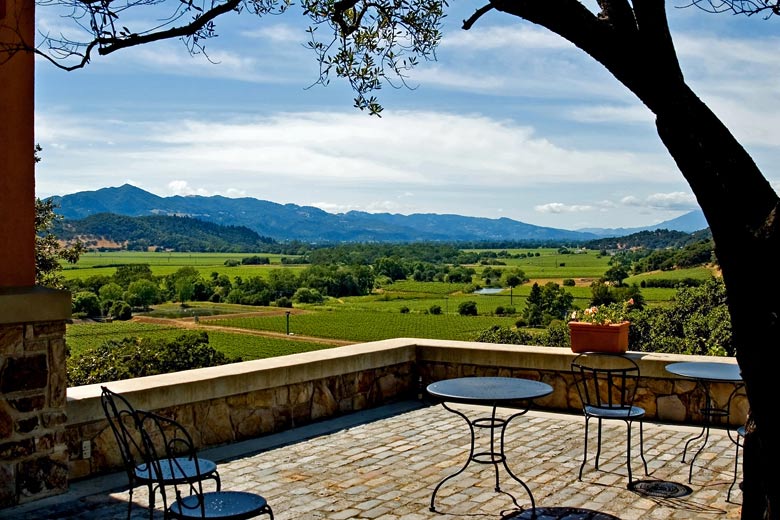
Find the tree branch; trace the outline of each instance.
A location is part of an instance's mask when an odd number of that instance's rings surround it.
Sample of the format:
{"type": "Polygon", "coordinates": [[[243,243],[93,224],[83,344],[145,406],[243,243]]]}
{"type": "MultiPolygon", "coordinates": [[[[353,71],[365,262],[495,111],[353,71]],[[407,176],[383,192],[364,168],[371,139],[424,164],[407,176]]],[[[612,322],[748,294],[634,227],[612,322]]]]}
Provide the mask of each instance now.
{"type": "Polygon", "coordinates": [[[496,7],[494,5],[488,4],[476,10],[474,14],[466,20],[463,21],[462,29],[469,30],[478,19],[486,13],[496,7]]]}
{"type": "Polygon", "coordinates": [[[100,55],[107,55],[121,49],[156,41],[178,37],[191,36],[204,27],[220,15],[225,14],[237,8],[242,0],[228,0],[227,2],[211,9],[194,19],[191,23],[162,31],[140,35],[134,34],[122,39],[110,38],[97,38],[96,41],[100,46],[98,50],[100,55]]]}

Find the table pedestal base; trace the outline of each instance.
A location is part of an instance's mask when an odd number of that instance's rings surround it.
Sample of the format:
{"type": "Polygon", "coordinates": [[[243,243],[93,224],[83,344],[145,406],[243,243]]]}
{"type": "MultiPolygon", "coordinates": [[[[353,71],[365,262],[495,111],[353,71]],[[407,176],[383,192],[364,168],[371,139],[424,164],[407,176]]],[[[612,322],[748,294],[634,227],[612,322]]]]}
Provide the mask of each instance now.
{"type": "Polygon", "coordinates": [[[471,462],[482,464],[493,464],[495,471],[495,492],[501,492],[499,476],[499,464],[503,466],[509,476],[523,486],[531,501],[531,512],[535,511],[535,502],[531,491],[525,482],[514,474],[509,467],[506,460],[504,439],[506,428],[513,419],[525,414],[528,410],[527,408],[505,419],[496,417],[496,406],[492,406],[492,413],[490,417],[483,417],[472,420],[461,411],[449,407],[446,403],[441,403],[445,409],[463,418],[469,427],[471,436],[469,455],[463,467],[456,472],[444,478],[435,488],[432,494],[429,511],[435,512],[435,500],[437,492],[446,482],[464,472],[471,462]],[[476,432],[475,428],[489,429],[490,443],[489,451],[475,452],[475,442],[476,432]],[[500,432],[498,446],[496,447],[496,432],[500,432]]]}

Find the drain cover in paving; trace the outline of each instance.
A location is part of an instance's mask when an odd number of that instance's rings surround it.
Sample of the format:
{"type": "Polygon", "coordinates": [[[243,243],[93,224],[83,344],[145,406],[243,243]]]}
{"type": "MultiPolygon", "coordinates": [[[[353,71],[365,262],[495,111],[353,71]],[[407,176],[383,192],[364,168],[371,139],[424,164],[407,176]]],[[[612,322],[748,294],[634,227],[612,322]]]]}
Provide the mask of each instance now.
{"type": "Polygon", "coordinates": [[[612,515],[592,510],[576,508],[562,507],[538,507],[534,510],[528,509],[504,518],[504,520],[530,520],[532,519],[539,520],[621,520],[619,518],[612,515]]]}
{"type": "Polygon", "coordinates": [[[677,498],[688,495],[692,492],[692,489],[682,484],[667,481],[651,480],[633,481],[627,488],[641,495],[658,498],[677,498]]]}

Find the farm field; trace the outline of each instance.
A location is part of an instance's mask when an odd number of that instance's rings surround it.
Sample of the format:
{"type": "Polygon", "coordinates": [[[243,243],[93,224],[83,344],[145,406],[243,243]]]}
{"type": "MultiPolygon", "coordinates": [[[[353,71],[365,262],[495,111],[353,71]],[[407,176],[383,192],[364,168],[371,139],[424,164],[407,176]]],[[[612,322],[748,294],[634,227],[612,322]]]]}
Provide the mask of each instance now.
{"type": "MultiPolygon", "coordinates": [[[[295,314],[290,317],[290,333],[295,334],[360,342],[364,342],[401,337],[416,337],[436,339],[447,339],[473,341],[478,333],[495,325],[509,327],[514,325],[515,318],[492,316],[461,316],[457,314],[448,314],[436,315],[416,313],[381,313],[370,311],[326,311],[295,314]]],[[[286,333],[286,316],[265,316],[263,317],[246,317],[202,320],[203,324],[209,326],[214,325],[286,333]]]]}
{"type": "Polygon", "coordinates": [[[118,252],[90,252],[82,255],[77,264],[63,264],[63,275],[65,279],[81,279],[93,276],[110,276],[114,274],[117,266],[129,264],[149,264],[154,276],[164,276],[172,274],[182,267],[190,266],[195,268],[202,276],[209,277],[213,271],[233,278],[237,276],[244,278],[255,276],[266,278],[271,269],[285,268],[290,269],[301,269],[306,266],[280,264],[282,257],[290,258],[294,255],[285,255],[265,253],[156,253],[126,251],[118,252]],[[225,260],[240,260],[250,256],[269,257],[270,265],[242,265],[231,267],[225,266],[225,260]]]}
{"type": "MultiPolygon", "coordinates": [[[[566,278],[574,279],[577,285],[563,288],[574,296],[574,305],[582,309],[589,304],[591,293],[589,285],[607,270],[609,258],[592,251],[562,255],[554,249],[535,249],[536,257],[501,259],[507,266],[490,266],[495,270],[515,266],[523,270],[532,281],[511,290],[506,288],[495,294],[475,294],[466,292],[468,283],[398,281],[378,287],[371,295],[326,299],[322,305],[296,304],[289,321],[291,336],[267,337],[256,335],[259,330],[275,334],[285,334],[288,323],[284,308],[191,302],[183,314],[180,305],[171,303],[154,306],[155,310],[168,313],[172,317],[203,315],[211,313],[252,313],[252,316],[213,316],[200,318],[200,327],[209,330],[210,343],[228,356],[255,359],[329,347],[328,340],[343,340],[353,342],[371,341],[397,337],[420,337],[471,341],[482,331],[496,325],[507,327],[514,326],[534,283],[562,282],[566,278]],[[479,316],[459,316],[457,307],[464,301],[475,301],[479,316]],[[498,307],[514,307],[515,316],[495,315],[498,307]],[[296,341],[295,335],[323,338],[323,343],[296,341]],[[227,333],[219,327],[243,328],[254,334],[227,333]],[[439,306],[441,314],[431,313],[432,306],[439,306]]],[[[148,262],[155,276],[169,274],[184,266],[194,266],[205,278],[216,272],[233,277],[265,276],[273,269],[303,269],[307,266],[288,266],[280,263],[281,255],[257,254],[270,257],[271,265],[226,267],[224,260],[244,258],[252,254],[119,252],[115,253],[91,253],[83,256],[77,265],[64,271],[67,277],[82,278],[98,274],[112,275],[117,265],[148,262]]],[[[76,355],[107,340],[129,336],[174,337],[183,331],[176,326],[133,322],[70,324],[66,338],[72,355],[76,355]]],[[[626,282],[641,284],[642,280],[657,278],[663,279],[708,278],[712,273],[704,267],[631,276],[626,282]]],[[[665,305],[677,292],[670,288],[645,288],[641,291],[648,305],[665,305]]],[[[475,283],[481,282],[479,275],[486,266],[475,265],[475,283]]],[[[512,250],[512,254],[531,250],[512,250]]]]}
{"type": "MultiPolygon", "coordinates": [[[[139,337],[158,338],[171,340],[190,329],[172,326],[133,322],[114,322],[112,323],[98,323],[72,324],[67,327],[66,340],[71,357],[75,357],[110,340],[117,340],[127,337],[139,337]]],[[[210,345],[231,358],[240,357],[244,360],[259,359],[322,349],[331,348],[332,344],[320,343],[237,333],[231,333],[215,330],[207,330],[210,345]]]]}

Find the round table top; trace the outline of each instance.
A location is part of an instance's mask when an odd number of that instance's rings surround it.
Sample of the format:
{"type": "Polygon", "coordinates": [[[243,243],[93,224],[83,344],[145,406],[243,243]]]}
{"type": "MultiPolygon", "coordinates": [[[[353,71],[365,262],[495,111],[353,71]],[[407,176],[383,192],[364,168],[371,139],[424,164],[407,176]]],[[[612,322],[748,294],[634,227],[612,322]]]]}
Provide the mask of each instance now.
{"type": "Polygon", "coordinates": [[[475,404],[480,403],[489,403],[508,402],[532,399],[541,397],[551,394],[553,390],[552,386],[542,382],[522,378],[500,377],[464,377],[439,381],[428,385],[427,390],[433,396],[450,401],[475,404]]]}
{"type": "Polygon", "coordinates": [[[734,364],[715,362],[681,362],[668,364],[665,368],[668,372],[678,375],[694,379],[711,381],[732,382],[740,382],[742,379],[739,366],[734,364]]]}

